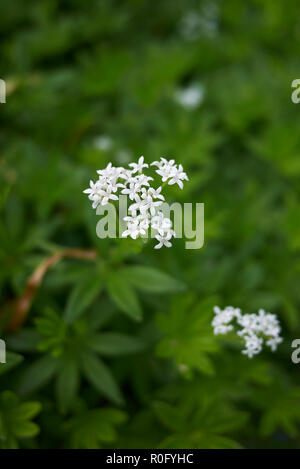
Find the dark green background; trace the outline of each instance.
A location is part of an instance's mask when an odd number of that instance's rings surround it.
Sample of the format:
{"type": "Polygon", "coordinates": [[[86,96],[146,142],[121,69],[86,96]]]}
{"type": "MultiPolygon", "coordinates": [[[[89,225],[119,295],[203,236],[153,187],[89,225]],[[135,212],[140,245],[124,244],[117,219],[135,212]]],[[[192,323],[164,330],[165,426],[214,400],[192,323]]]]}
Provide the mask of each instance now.
{"type": "MultiPolygon", "coordinates": [[[[164,0],[157,2],[142,0],[14,1],[0,3],[0,77],[7,82],[7,104],[0,104],[0,210],[0,292],[2,305],[20,295],[30,274],[42,259],[64,247],[97,248],[101,260],[94,262],[64,260],[47,274],[23,328],[16,334],[0,333],[7,341],[10,362],[0,366],[0,447],[80,448],[157,448],[278,448],[299,447],[300,395],[299,378],[300,366],[291,362],[291,341],[300,337],[299,319],[300,227],[299,208],[300,148],[300,106],[291,102],[291,81],[300,77],[300,6],[297,0],[210,1],[164,0]],[[205,245],[200,251],[184,250],[184,240],[176,240],[172,249],[154,250],[152,241],[139,251],[140,243],[101,241],[95,237],[96,217],[82,191],[96,172],[110,161],[117,165],[124,164],[124,151],[129,152],[129,162],[143,154],[148,163],[164,155],[182,163],[190,178],[183,191],[169,190],[170,200],[205,203],[205,245]],[[261,307],[279,316],[284,340],[275,354],[267,351],[250,360],[241,354],[241,344],[228,337],[224,342],[213,336],[210,325],[213,304],[237,306],[250,313],[261,307]],[[196,110],[185,110],[173,101],[175,90],[195,82],[201,83],[205,91],[203,102],[196,110]],[[161,279],[151,271],[152,278],[136,289],[141,270],[137,276],[131,265],[150,266],[173,277],[161,279]],[[181,25],[189,12],[196,12],[200,18],[192,35],[183,34],[181,25]],[[109,151],[96,149],[95,138],[107,134],[114,143],[109,151]],[[144,318],[138,322],[127,316],[134,311],[144,318]]],[[[0,310],[4,319],[6,307],[0,310]]]]}

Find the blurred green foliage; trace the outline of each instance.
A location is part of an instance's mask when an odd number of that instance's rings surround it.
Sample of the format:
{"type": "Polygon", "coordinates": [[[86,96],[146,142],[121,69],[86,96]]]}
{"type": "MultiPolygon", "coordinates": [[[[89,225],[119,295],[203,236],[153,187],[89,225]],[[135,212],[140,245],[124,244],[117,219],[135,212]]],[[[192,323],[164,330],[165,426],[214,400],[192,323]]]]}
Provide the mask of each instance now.
{"type": "Polygon", "coordinates": [[[117,448],[300,448],[299,368],[291,362],[291,340],[300,336],[299,312],[300,236],[299,197],[300,161],[299,107],[291,102],[291,81],[299,77],[300,5],[296,0],[213,1],[165,0],[156,4],[145,0],[44,0],[39,2],[14,0],[0,3],[0,72],[7,85],[7,104],[0,104],[0,262],[0,292],[2,305],[19,295],[33,269],[46,257],[64,247],[93,248],[99,252],[99,261],[63,260],[49,272],[39,290],[24,326],[17,333],[0,332],[7,343],[7,365],[0,364],[0,446],[6,448],[117,448]],[[190,178],[183,191],[169,190],[170,198],[179,202],[205,202],[205,246],[200,250],[184,250],[184,240],[176,240],[172,249],[154,250],[151,242],[142,247],[138,242],[99,240],[95,232],[97,218],[82,191],[96,172],[110,161],[122,166],[144,154],[147,162],[170,155],[183,165],[190,178]],[[214,337],[210,325],[213,304],[237,306],[250,313],[261,307],[277,314],[282,324],[284,341],[275,354],[265,352],[251,360],[241,355],[239,343],[214,337]],[[192,83],[200,83],[204,91],[203,101],[194,110],[182,108],[174,99],[175,91],[192,83]],[[101,136],[109,137],[111,144],[105,147],[98,142],[101,136]]]}

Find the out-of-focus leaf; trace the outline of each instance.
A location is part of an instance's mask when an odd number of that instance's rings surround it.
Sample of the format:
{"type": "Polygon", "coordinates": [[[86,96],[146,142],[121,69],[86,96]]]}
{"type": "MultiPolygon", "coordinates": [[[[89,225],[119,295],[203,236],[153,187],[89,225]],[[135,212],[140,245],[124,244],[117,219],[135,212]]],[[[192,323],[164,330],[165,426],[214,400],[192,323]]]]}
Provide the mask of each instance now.
{"type": "Polygon", "coordinates": [[[39,427],[34,423],[30,421],[33,418],[41,411],[41,404],[37,402],[27,402],[21,403],[18,397],[10,391],[5,391],[0,394],[0,448],[3,449],[18,448],[18,440],[24,438],[31,438],[39,433],[39,427]]]}
{"type": "Polygon", "coordinates": [[[85,281],[80,282],[72,291],[69,297],[68,301],[64,315],[66,321],[69,323],[73,322],[76,319],[88,308],[101,292],[103,286],[103,282],[100,276],[98,277],[89,277],[85,279],[85,281]]]}
{"type": "Polygon", "coordinates": [[[63,350],[64,344],[67,338],[67,328],[66,324],[61,316],[51,309],[48,308],[43,315],[35,319],[35,324],[41,338],[38,344],[38,349],[41,351],[50,351],[53,356],[60,356],[63,350]]]}
{"type": "Polygon", "coordinates": [[[24,359],[21,355],[13,352],[7,351],[6,352],[6,363],[0,363],[0,375],[4,374],[5,373],[18,366],[24,359]]]}
{"type": "Polygon", "coordinates": [[[94,354],[92,353],[87,353],[83,356],[81,365],[83,372],[87,379],[95,388],[106,396],[110,400],[118,404],[120,404],[124,401],[120,390],[116,381],[107,365],[94,354]]]}
{"type": "Polygon", "coordinates": [[[59,364],[58,359],[53,357],[49,355],[45,355],[34,362],[28,367],[23,375],[20,386],[20,393],[25,394],[30,393],[38,389],[47,384],[56,372],[59,364]]]}
{"type": "Polygon", "coordinates": [[[132,285],[142,290],[157,293],[178,292],[183,291],[185,287],[183,283],[175,279],[169,275],[155,268],[146,266],[129,266],[122,269],[121,272],[132,285]]]}
{"type": "Polygon", "coordinates": [[[66,358],[62,360],[62,362],[56,380],[56,389],[57,397],[60,408],[63,412],[67,412],[72,405],[78,389],[79,383],[79,370],[78,365],[75,360],[73,360],[70,358],[66,358]]]}
{"type": "Polygon", "coordinates": [[[260,430],[262,435],[266,437],[272,434],[276,430],[280,428],[293,437],[299,434],[300,408],[299,410],[300,387],[294,387],[286,391],[279,395],[275,394],[271,396],[267,393],[262,392],[257,394],[256,398],[258,405],[262,407],[266,407],[266,411],[265,411],[260,423],[260,430]],[[266,406],[266,400],[268,401],[268,405],[266,406]]]}
{"type": "Polygon", "coordinates": [[[211,330],[211,313],[214,302],[213,298],[196,303],[192,297],[187,296],[178,301],[174,300],[171,309],[170,313],[162,313],[157,315],[157,323],[164,336],[157,345],[157,352],[160,357],[172,357],[175,359],[178,369],[183,375],[190,376],[195,368],[205,373],[210,374],[214,372],[213,366],[209,355],[218,351],[218,344],[211,330]]]}
{"type": "Polygon", "coordinates": [[[128,316],[132,319],[139,321],[142,319],[142,312],[137,295],[125,277],[119,272],[114,272],[109,275],[108,279],[107,284],[108,291],[111,298],[118,308],[128,316]]]}
{"type": "Polygon", "coordinates": [[[115,441],[117,437],[116,429],[115,428],[126,421],[126,414],[119,410],[106,407],[102,409],[95,409],[83,412],[69,421],[68,421],[66,425],[70,430],[71,447],[74,449],[97,449],[101,448],[103,443],[111,443],[115,441]]]}
{"type": "Polygon", "coordinates": [[[6,341],[9,348],[14,350],[18,352],[31,352],[36,351],[39,342],[41,337],[38,331],[32,328],[23,328],[16,333],[9,335],[6,341]]]}
{"type": "Polygon", "coordinates": [[[96,352],[105,355],[118,355],[135,353],[141,351],[145,346],[141,339],[123,334],[110,332],[104,332],[96,334],[92,335],[89,339],[89,346],[96,352]]]}

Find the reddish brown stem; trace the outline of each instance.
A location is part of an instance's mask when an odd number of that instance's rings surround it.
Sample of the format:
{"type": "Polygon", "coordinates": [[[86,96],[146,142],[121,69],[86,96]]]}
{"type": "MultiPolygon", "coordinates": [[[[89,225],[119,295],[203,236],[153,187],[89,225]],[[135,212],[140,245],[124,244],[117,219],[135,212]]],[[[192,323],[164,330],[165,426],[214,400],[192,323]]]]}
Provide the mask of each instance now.
{"type": "Polygon", "coordinates": [[[28,314],[34,299],[36,293],[43,280],[44,276],[49,269],[55,265],[63,258],[74,258],[88,260],[92,261],[97,259],[97,252],[93,250],[73,249],[65,249],[47,257],[35,270],[28,280],[24,292],[15,300],[11,304],[12,312],[12,316],[6,328],[7,331],[15,331],[21,327],[25,320],[28,314]]]}

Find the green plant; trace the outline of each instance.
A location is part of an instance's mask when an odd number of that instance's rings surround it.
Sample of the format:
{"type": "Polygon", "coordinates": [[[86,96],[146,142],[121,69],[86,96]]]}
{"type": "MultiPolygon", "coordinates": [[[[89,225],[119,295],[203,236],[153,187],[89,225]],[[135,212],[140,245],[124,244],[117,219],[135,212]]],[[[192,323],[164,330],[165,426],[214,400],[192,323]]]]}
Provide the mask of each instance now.
{"type": "Polygon", "coordinates": [[[300,164],[299,105],[291,102],[291,84],[299,75],[299,1],[239,0],[162,1],[156,9],[152,1],[106,0],[43,2],[15,0],[0,3],[0,78],[6,81],[6,104],[0,103],[0,336],[6,343],[6,364],[0,363],[0,388],[0,414],[0,444],[1,448],[159,448],[185,447],[202,448],[299,448],[299,369],[291,360],[291,342],[300,336],[299,250],[300,246],[299,199],[300,164]],[[171,249],[154,250],[152,244],[130,239],[98,239],[95,230],[99,218],[82,192],[95,172],[109,164],[125,167],[143,153],[147,164],[163,156],[181,162],[190,179],[182,191],[167,185],[169,201],[205,203],[205,244],[200,250],[185,250],[184,241],[176,238],[171,249]],[[261,308],[276,314],[281,324],[283,340],[275,354],[266,348],[251,360],[241,354],[240,344],[234,336],[214,336],[211,324],[214,306],[236,305],[251,315],[261,308]]]}

